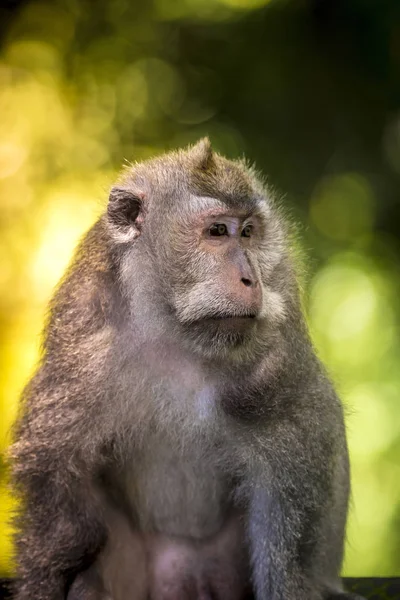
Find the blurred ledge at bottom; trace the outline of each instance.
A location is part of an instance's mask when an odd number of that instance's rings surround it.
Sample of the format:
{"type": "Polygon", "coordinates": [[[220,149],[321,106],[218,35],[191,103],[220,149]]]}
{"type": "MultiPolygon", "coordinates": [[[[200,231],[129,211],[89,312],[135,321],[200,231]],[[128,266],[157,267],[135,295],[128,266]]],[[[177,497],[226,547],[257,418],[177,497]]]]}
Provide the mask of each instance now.
{"type": "MultiPolygon", "coordinates": [[[[400,578],[344,578],[344,584],[347,590],[355,592],[369,600],[400,600],[400,578]]],[[[4,579],[0,579],[0,600],[11,600],[12,597],[10,591],[11,580],[4,579]]]]}

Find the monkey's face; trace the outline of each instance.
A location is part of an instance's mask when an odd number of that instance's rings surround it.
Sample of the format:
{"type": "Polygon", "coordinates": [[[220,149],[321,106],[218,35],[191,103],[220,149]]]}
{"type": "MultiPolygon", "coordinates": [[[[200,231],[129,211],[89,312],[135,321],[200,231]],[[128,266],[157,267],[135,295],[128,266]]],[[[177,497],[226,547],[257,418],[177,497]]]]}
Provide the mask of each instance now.
{"type": "Polygon", "coordinates": [[[198,350],[210,356],[245,350],[264,332],[270,315],[268,280],[271,263],[270,250],[266,245],[268,226],[262,210],[235,209],[215,199],[192,197],[190,201],[191,211],[177,210],[166,223],[166,229],[160,237],[167,241],[162,250],[163,256],[169,259],[163,265],[168,301],[179,325],[184,330],[185,338],[198,350]]]}

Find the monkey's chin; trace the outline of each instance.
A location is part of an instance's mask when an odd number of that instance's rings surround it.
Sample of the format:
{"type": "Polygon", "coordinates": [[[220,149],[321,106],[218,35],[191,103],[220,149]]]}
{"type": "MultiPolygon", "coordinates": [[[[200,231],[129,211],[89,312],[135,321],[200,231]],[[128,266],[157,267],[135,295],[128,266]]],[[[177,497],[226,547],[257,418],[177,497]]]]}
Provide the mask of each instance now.
{"type": "Polygon", "coordinates": [[[244,350],[251,345],[254,339],[257,326],[257,319],[250,317],[245,317],[209,317],[193,323],[186,329],[186,339],[190,341],[192,348],[204,355],[211,357],[221,357],[226,356],[232,351],[236,351],[244,350]]]}

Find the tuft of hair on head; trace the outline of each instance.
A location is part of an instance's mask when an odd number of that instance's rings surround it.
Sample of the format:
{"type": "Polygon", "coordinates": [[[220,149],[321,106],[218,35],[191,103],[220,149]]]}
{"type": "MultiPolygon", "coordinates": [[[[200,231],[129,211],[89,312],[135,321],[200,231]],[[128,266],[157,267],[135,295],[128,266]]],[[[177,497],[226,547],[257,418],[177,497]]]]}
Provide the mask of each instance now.
{"type": "Polygon", "coordinates": [[[209,138],[205,137],[201,139],[194,145],[180,151],[180,159],[182,165],[186,170],[189,183],[192,193],[216,197],[228,202],[246,201],[253,193],[255,178],[242,161],[238,160],[231,160],[214,151],[209,138]]]}
{"type": "Polygon", "coordinates": [[[192,166],[203,171],[208,171],[214,166],[215,162],[215,158],[209,137],[204,137],[186,151],[192,163],[192,166]]]}

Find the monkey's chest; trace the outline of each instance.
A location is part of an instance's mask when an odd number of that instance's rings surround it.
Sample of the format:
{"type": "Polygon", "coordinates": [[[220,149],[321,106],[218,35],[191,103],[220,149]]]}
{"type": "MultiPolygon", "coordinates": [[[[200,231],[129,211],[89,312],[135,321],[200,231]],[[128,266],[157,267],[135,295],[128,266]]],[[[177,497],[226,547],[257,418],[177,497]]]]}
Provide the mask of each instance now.
{"type": "Polygon", "coordinates": [[[166,443],[158,443],[152,450],[141,453],[138,464],[127,477],[128,496],[141,530],[158,532],[166,535],[179,536],[202,539],[211,536],[220,530],[230,511],[230,500],[231,486],[228,478],[217,464],[216,458],[195,448],[178,452],[166,443]]]}

